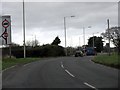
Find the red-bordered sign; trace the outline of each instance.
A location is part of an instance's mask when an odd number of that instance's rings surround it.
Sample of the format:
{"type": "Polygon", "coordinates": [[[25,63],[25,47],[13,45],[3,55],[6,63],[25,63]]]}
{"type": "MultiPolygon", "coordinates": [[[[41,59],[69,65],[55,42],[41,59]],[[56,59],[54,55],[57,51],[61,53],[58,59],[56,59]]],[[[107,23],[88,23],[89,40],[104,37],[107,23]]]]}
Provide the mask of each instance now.
{"type": "Polygon", "coordinates": [[[11,43],[11,17],[6,15],[7,16],[2,16],[2,24],[1,22],[2,26],[2,35],[0,35],[0,39],[2,37],[3,38],[2,42],[3,41],[2,45],[12,44],[11,43]]]}
{"type": "Polygon", "coordinates": [[[5,19],[2,23],[2,26],[5,28],[9,27],[10,22],[9,24],[8,20],[5,19]]]}
{"type": "Polygon", "coordinates": [[[6,38],[8,37],[8,33],[6,32],[2,35],[6,38]]]}

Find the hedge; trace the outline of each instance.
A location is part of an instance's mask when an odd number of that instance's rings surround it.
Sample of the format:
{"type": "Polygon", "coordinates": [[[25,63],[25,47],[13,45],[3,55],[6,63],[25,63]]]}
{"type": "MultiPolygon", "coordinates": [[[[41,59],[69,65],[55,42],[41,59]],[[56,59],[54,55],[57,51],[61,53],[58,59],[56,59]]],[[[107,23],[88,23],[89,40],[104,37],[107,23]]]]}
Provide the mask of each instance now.
{"type": "MultiPolygon", "coordinates": [[[[29,57],[49,57],[64,56],[65,55],[64,48],[62,46],[52,45],[42,45],[44,46],[32,47],[26,47],[26,56],[29,57]]],[[[12,56],[16,57],[17,58],[23,58],[24,57],[23,52],[24,54],[23,46],[18,46],[16,47],[12,47],[12,51],[10,52],[12,52],[12,56]]],[[[3,56],[8,55],[9,55],[9,48],[3,48],[2,52],[3,56]]]]}

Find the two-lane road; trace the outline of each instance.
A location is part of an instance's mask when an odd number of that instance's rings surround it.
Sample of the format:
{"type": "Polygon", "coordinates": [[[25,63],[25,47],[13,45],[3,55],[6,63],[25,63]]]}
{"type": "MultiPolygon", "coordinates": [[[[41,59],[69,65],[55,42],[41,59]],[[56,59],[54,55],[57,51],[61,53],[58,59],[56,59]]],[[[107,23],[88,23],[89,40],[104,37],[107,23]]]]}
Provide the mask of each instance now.
{"type": "Polygon", "coordinates": [[[93,63],[90,59],[94,57],[89,57],[85,56],[87,57],[67,57],[53,58],[45,60],[42,60],[21,66],[17,66],[9,70],[3,72],[3,88],[91,88],[95,89],[102,88],[118,88],[118,70],[116,69],[93,63]]]}

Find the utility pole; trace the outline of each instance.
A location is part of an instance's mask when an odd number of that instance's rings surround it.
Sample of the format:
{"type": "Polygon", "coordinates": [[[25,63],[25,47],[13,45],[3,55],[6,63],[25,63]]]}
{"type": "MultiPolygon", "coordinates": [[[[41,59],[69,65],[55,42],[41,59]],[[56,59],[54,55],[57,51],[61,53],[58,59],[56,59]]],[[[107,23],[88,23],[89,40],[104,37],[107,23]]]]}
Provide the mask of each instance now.
{"type": "Polygon", "coordinates": [[[26,51],[25,38],[25,15],[24,4],[24,0],[23,1],[23,37],[24,41],[23,39],[24,51],[24,58],[26,58],[26,51]]]}
{"type": "Polygon", "coordinates": [[[109,25],[109,19],[107,19],[108,27],[108,36],[109,40],[108,38],[109,43],[109,47],[107,48],[109,48],[108,52],[110,57],[110,36],[109,25]]]}
{"type": "Polygon", "coordinates": [[[80,36],[79,38],[79,48],[80,46],[80,36]]]}
{"type": "Polygon", "coordinates": [[[65,53],[67,57],[67,53],[66,42],[66,17],[64,17],[64,27],[65,39],[65,53]]]}

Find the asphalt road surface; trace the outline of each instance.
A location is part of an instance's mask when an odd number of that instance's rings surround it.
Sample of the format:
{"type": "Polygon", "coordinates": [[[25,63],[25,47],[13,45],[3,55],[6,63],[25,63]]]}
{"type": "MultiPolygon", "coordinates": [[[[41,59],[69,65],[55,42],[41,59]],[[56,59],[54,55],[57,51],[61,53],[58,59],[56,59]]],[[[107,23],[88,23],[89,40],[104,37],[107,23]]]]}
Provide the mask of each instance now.
{"type": "Polygon", "coordinates": [[[94,57],[88,56],[84,57],[66,57],[52,58],[35,62],[30,63],[25,65],[15,66],[15,67],[10,69],[3,72],[2,80],[3,88],[91,88],[95,89],[104,88],[118,88],[118,70],[113,68],[108,67],[103,65],[97,64],[92,62],[91,59],[94,57]]]}

